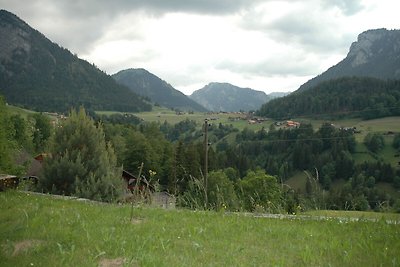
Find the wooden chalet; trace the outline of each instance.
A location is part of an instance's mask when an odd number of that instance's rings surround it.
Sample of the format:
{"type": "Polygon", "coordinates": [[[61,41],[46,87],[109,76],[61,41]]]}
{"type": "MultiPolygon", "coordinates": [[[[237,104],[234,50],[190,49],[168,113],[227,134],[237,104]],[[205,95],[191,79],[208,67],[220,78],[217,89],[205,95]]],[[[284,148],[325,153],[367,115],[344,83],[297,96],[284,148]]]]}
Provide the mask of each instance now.
{"type": "Polygon", "coordinates": [[[123,170],[122,173],[122,177],[125,181],[127,185],[127,188],[132,192],[136,189],[138,189],[140,191],[144,191],[145,189],[149,189],[154,192],[154,188],[143,176],[138,180],[137,176],[136,176],[129,172],[125,170],[123,170]]]}

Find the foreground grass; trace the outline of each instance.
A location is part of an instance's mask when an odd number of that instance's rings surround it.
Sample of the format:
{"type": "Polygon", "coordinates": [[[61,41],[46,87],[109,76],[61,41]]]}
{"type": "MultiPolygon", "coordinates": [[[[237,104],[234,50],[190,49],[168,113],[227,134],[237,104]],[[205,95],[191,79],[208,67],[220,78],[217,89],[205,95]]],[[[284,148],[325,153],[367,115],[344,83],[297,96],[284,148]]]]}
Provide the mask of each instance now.
{"type": "Polygon", "coordinates": [[[182,210],[165,210],[135,207],[133,213],[134,220],[130,221],[130,206],[106,205],[91,203],[84,203],[74,200],[64,200],[18,192],[1,192],[0,197],[0,266],[95,266],[102,265],[106,259],[125,264],[125,266],[318,266],[398,266],[400,262],[400,225],[390,225],[383,222],[343,222],[334,219],[321,221],[289,219],[277,219],[255,218],[238,214],[230,214],[210,212],[197,212],[182,210]]]}

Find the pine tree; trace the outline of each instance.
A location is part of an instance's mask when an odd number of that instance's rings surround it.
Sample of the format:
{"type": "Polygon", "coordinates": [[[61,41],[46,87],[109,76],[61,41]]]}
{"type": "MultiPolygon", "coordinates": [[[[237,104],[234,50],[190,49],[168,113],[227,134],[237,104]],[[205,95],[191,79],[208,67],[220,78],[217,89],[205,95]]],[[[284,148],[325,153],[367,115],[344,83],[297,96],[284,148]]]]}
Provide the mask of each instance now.
{"type": "Polygon", "coordinates": [[[45,161],[44,168],[44,174],[40,181],[40,185],[45,192],[49,192],[68,195],[74,195],[100,201],[113,201],[118,199],[123,192],[123,182],[121,176],[121,169],[116,167],[116,157],[113,149],[110,144],[106,143],[101,124],[97,127],[92,119],[86,115],[85,111],[82,107],[78,112],[72,110],[69,118],[57,128],[50,149],[51,156],[45,161]]]}

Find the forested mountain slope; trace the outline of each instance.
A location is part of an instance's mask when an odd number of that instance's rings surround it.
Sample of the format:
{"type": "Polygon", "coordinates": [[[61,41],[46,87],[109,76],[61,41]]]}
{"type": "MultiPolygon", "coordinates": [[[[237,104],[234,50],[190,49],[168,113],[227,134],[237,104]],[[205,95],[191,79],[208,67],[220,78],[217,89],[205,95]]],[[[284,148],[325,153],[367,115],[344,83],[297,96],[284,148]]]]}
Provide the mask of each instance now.
{"type": "Polygon", "coordinates": [[[260,106],[272,98],[267,95],[262,91],[258,91],[248,88],[241,88],[228,83],[218,83],[214,82],[207,85],[201,89],[195,91],[190,97],[208,109],[214,111],[226,111],[228,112],[258,110],[260,106]]]}
{"type": "Polygon", "coordinates": [[[373,78],[350,77],[346,77],[324,82],[308,90],[302,91],[297,91],[285,97],[273,100],[262,106],[257,115],[275,118],[287,118],[299,116],[328,115],[332,117],[347,115],[362,117],[366,119],[376,118],[395,115],[400,115],[400,80],[385,81],[373,78]]]}
{"type": "Polygon", "coordinates": [[[0,10],[0,94],[4,95],[8,103],[40,111],[67,111],[73,106],[83,105],[88,109],[97,110],[136,111],[151,110],[151,105],[125,87],[116,83],[114,79],[86,61],[80,59],[69,51],[52,42],[39,32],[13,14],[4,10],[0,10]]]}

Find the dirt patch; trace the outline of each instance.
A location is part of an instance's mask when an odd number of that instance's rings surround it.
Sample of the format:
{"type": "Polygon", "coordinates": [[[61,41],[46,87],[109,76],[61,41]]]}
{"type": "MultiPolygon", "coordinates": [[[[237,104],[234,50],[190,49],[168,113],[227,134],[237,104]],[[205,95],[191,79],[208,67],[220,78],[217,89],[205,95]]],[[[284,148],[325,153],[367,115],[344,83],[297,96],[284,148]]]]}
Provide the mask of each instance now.
{"type": "Polygon", "coordinates": [[[126,260],[123,258],[109,259],[103,258],[105,259],[101,259],[99,263],[99,267],[116,267],[123,266],[126,260]]]}
{"type": "Polygon", "coordinates": [[[38,240],[24,240],[14,244],[14,250],[12,254],[13,258],[21,253],[22,253],[40,245],[44,243],[44,241],[38,240]]]}
{"type": "Polygon", "coordinates": [[[140,218],[132,218],[131,223],[135,225],[137,225],[143,223],[144,220],[140,218]]]}

